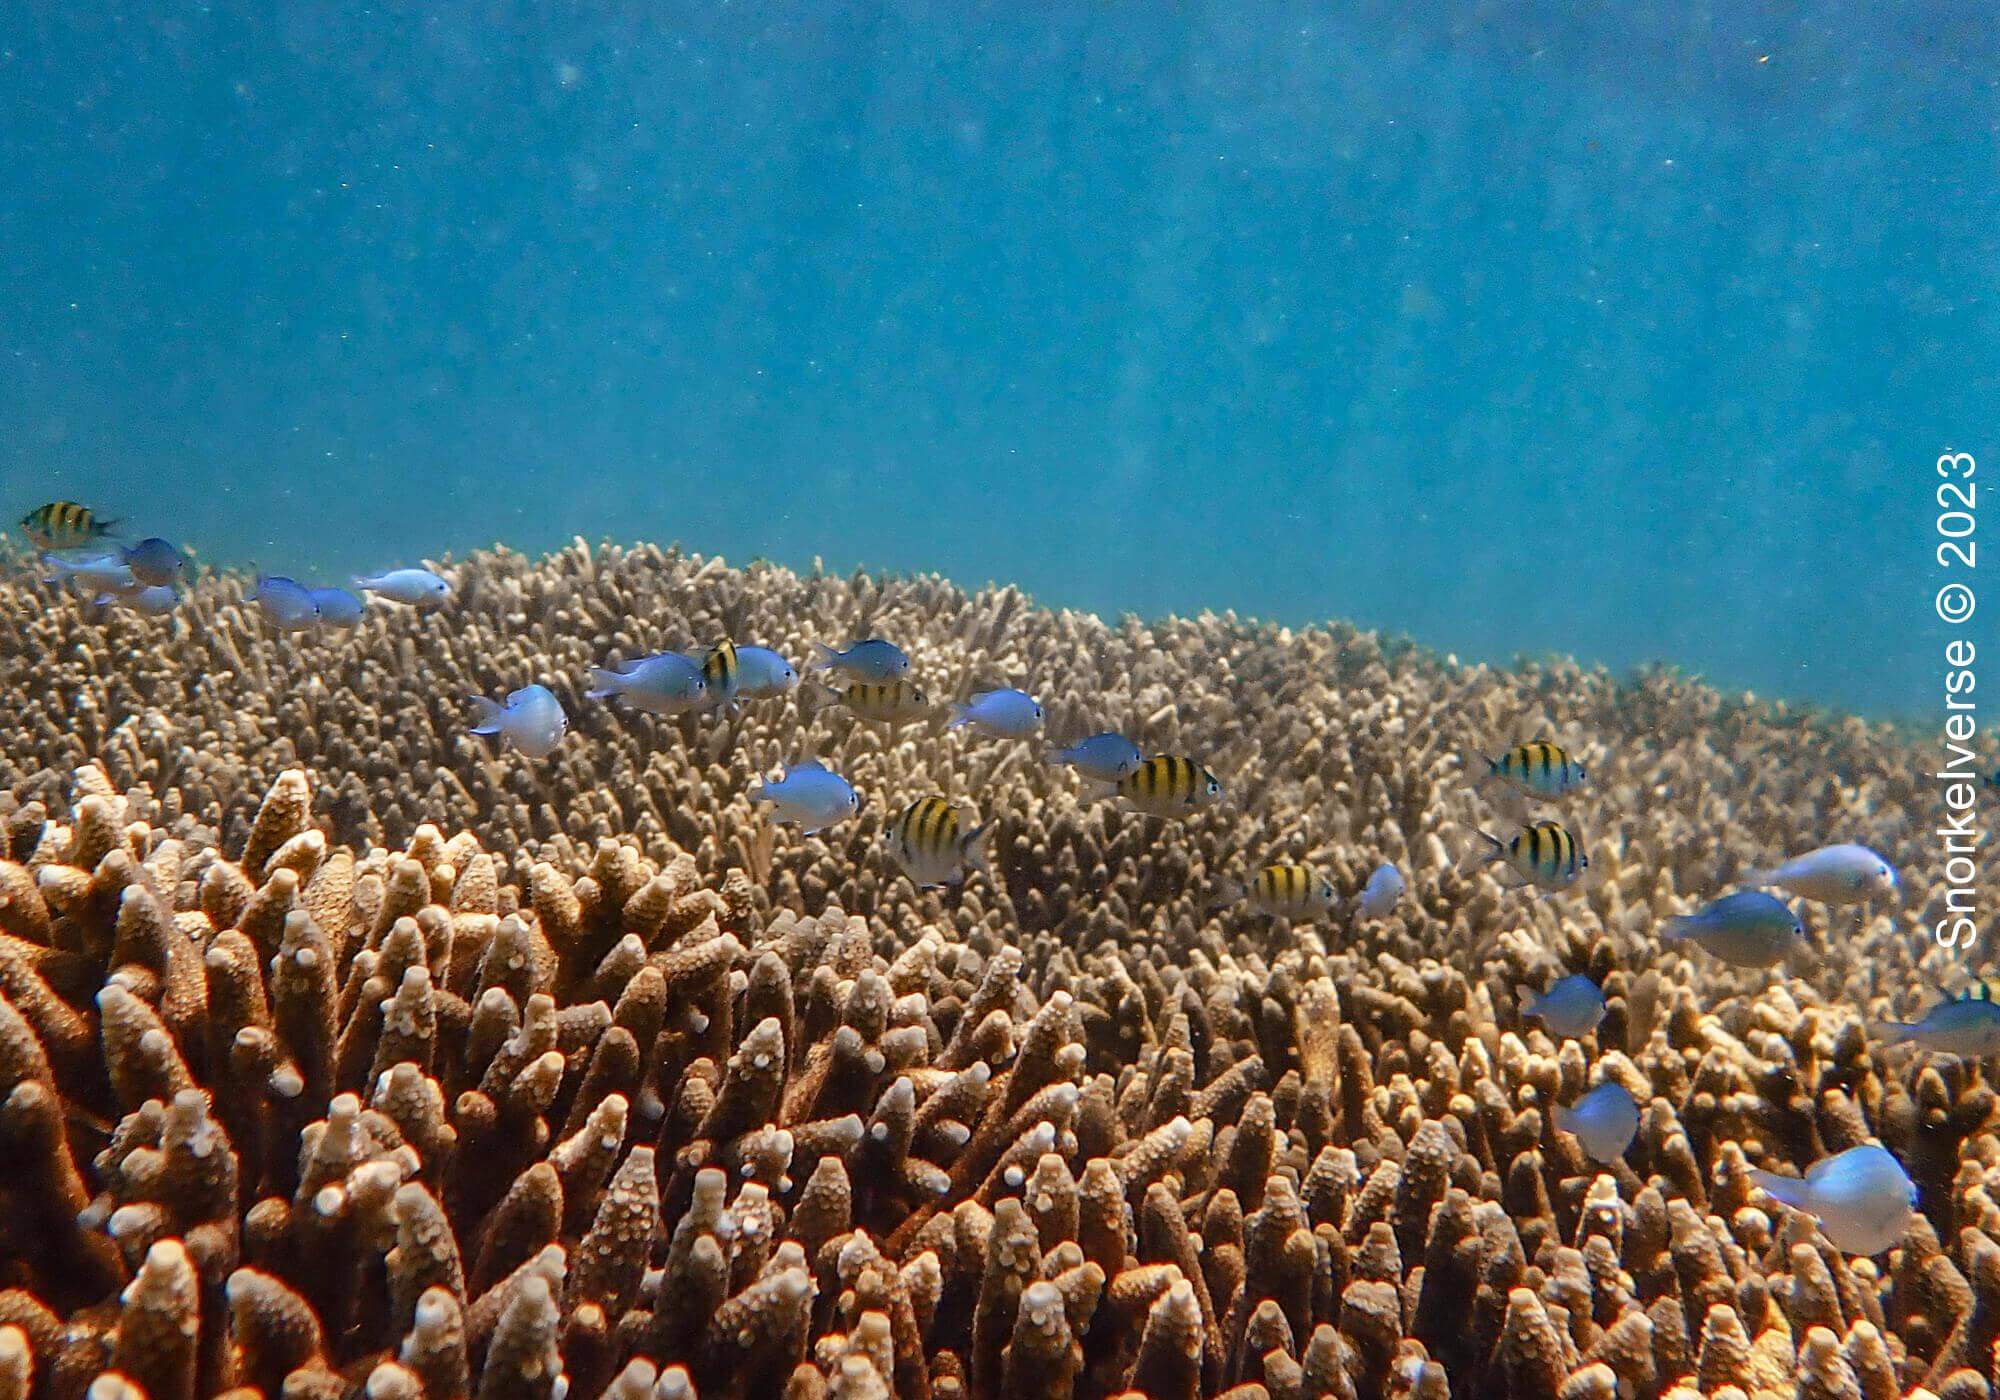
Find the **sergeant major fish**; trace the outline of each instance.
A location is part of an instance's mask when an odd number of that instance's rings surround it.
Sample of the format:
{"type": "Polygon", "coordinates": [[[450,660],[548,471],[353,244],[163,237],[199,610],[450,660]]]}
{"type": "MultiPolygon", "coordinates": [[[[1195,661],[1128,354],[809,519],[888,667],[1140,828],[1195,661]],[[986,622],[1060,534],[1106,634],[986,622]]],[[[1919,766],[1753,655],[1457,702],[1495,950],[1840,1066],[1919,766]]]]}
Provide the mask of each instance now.
{"type": "Polygon", "coordinates": [[[728,638],[723,638],[702,655],[701,671],[706,693],[706,702],[710,707],[719,709],[732,705],[738,694],[740,671],[737,649],[728,638]]]}
{"type": "Polygon", "coordinates": [[[40,551],[73,549],[114,532],[117,522],[112,520],[98,520],[90,508],[72,501],[53,501],[38,507],[23,517],[19,523],[32,544],[40,551]]]}
{"type": "Polygon", "coordinates": [[[1306,919],[1330,913],[1338,904],[1338,893],[1329,880],[1304,865],[1280,863],[1258,869],[1247,888],[1233,882],[1224,882],[1223,895],[1227,902],[1246,902],[1262,913],[1279,918],[1306,919]]]}
{"type": "Polygon", "coordinates": [[[833,690],[833,698],[864,720],[897,725],[923,719],[930,713],[929,698],[922,689],[907,679],[884,682],[857,681],[833,690]]]}
{"type": "Polygon", "coordinates": [[[1753,1168],[1748,1174],[1755,1185],[1786,1206],[1815,1216],[1825,1237],[1845,1254],[1875,1255],[1896,1245],[1908,1231],[1918,1202],[1917,1188],[1898,1160],[1878,1144],[1861,1144],[1814,1163],[1801,1178],[1785,1177],[1753,1168]]]}
{"type": "Polygon", "coordinates": [[[1504,841],[1483,831],[1476,833],[1488,848],[1474,856],[1474,868],[1490,864],[1503,864],[1519,878],[1523,889],[1532,886],[1549,891],[1560,891],[1573,885],[1589,867],[1589,858],[1567,828],[1553,820],[1531,824],[1511,838],[1504,841]]]}
{"type": "Polygon", "coordinates": [[[1580,787],[1586,779],[1586,769],[1556,743],[1544,738],[1517,745],[1496,758],[1479,755],[1487,769],[1480,781],[1495,780],[1506,784],[1527,796],[1551,799],[1564,796],[1580,787]]]}
{"type": "Polygon", "coordinates": [[[893,821],[886,836],[891,852],[912,881],[923,890],[961,881],[969,869],[986,869],[980,844],[990,827],[990,823],[963,830],[959,809],[942,796],[931,795],[910,803],[893,821]]]}
{"type": "Polygon", "coordinates": [[[1214,804],[1222,795],[1221,785],[1214,775],[1191,759],[1177,755],[1157,755],[1146,759],[1118,780],[1110,794],[1122,799],[1131,809],[1159,818],[1183,817],[1214,804]]]}
{"type": "Polygon", "coordinates": [[[529,758],[542,759],[552,754],[566,733],[567,716],[554,694],[538,683],[511,691],[504,704],[482,697],[470,697],[477,713],[470,733],[495,737],[510,742],[529,758]]]}

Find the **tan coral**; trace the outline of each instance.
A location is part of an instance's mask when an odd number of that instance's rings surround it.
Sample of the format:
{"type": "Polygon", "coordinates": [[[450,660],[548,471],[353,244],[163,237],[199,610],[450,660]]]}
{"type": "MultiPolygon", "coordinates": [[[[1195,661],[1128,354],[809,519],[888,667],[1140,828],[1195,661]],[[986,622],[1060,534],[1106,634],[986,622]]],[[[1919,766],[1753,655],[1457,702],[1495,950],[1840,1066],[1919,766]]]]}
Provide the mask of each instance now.
{"type": "Polygon", "coordinates": [[[17,608],[0,642],[90,702],[67,728],[30,687],[0,760],[0,1197],[0,1393],[547,1396],[564,1376],[574,1395],[1145,1395],[1630,1400],[1693,1394],[1895,1400],[1917,1382],[1968,1397],[1990,1384],[2000,1308],[2000,1158],[1991,1091],[1967,1066],[1870,1046],[1861,1022],[1929,967],[1885,918],[1831,943],[1820,976],[1772,985],[1663,950],[1651,930],[1734,874],[1815,837],[1833,795],[1892,835],[1924,808],[1911,749],[1881,729],[1739,706],[1664,673],[1624,683],[1562,665],[1516,676],[1452,665],[1344,628],[1279,631],[1220,618],[1113,626],[917,581],[740,573],[671,553],[571,550],[537,567],[503,553],[469,562],[450,628],[401,612],[351,637],[278,642],[258,629],[232,579],[199,585],[206,626],[121,649],[82,619],[17,608]],[[792,650],[865,627],[905,638],[941,690],[971,676],[996,638],[1065,729],[1112,725],[1225,768],[1234,802],[1160,836],[1002,744],[956,745],[760,700],[729,722],[659,721],[573,703],[578,732],[544,765],[483,749],[433,697],[484,689],[494,667],[565,681],[587,662],[736,633],[792,650]],[[1531,903],[1454,868],[1449,849],[1483,813],[1459,761],[1524,711],[1594,737],[1593,785],[1565,809],[1604,859],[1596,885],[1531,903]],[[1878,1264],[1851,1262],[1747,1192],[1750,1166],[1792,1169],[1872,1134],[1910,1161],[1930,1218],[1878,1264]],[[1350,891],[1386,856],[1412,884],[1389,920],[1286,928],[1210,908],[1214,883],[1275,834],[1350,891]],[[998,816],[997,880],[919,896],[874,851],[894,796],[942,786],[998,816]],[[881,801],[815,839],[767,835],[741,793],[808,743],[881,801]],[[1606,1076],[1649,1092],[1640,1136],[1621,1164],[1588,1164],[1546,1110],[1606,1076]],[[1611,1008],[1583,1045],[1517,1027],[1511,987],[1559,969],[1599,977],[1611,1008]],[[258,679],[299,656],[343,668],[344,684],[289,691],[258,679]]]}

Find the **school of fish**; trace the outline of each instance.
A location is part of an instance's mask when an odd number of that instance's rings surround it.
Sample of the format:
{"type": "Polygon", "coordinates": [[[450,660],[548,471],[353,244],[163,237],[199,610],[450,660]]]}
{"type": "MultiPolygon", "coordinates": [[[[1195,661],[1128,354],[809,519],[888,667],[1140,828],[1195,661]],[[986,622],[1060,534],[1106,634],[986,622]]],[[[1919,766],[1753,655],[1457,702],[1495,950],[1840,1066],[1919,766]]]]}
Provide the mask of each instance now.
{"type": "MultiPolygon", "coordinates": [[[[1892,862],[1861,844],[1839,843],[1788,856],[1696,909],[1665,921],[1656,934],[1737,968],[1766,969],[1818,960],[1801,916],[1771,889],[1834,909],[1892,898],[1899,886],[1892,862]]],[[[1503,835],[1477,829],[1464,866],[1495,869],[1530,898],[1559,894],[1590,878],[1585,842],[1563,822],[1532,812],[1581,790],[1589,778],[1584,764],[1553,737],[1538,736],[1468,763],[1475,786],[1498,794],[1495,809],[1511,820],[1503,835]]],[[[49,585],[80,588],[92,604],[157,617],[172,613],[193,568],[188,553],[160,536],[118,545],[116,524],[76,501],[41,504],[20,520],[49,585]]],[[[801,672],[776,651],[726,638],[699,652],[666,652],[588,669],[585,698],[666,717],[727,710],[751,700],[786,695],[800,684],[801,672]]],[[[1813,1217],[1827,1238],[1844,1252],[1873,1255],[1899,1242],[1914,1216],[1917,1190],[1900,1162],[1881,1146],[1866,1143],[1816,1162],[1801,1179],[1752,1171],[1753,1182],[1772,1200],[1813,1217]]],[[[1192,755],[1144,753],[1128,736],[1103,731],[1045,751],[1044,762],[1072,769],[1104,799],[1153,821],[1184,820],[1227,800],[1223,782],[1192,755]]],[[[311,585],[259,572],[251,595],[269,625],[279,633],[355,628],[375,601],[419,609],[442,609],[453,598],[451,581],[426,567],[404,567],[352,578],[348,587],[311,585]]],[[[838,648],[820,643],[809,670],[818,703],[842,706],[864,721],[892,727],[928,719],[935,711],[905,652],[891,641],[870,636],[838,648]]],[[[1216,907],[1241,906],[1274,920],[1383,919],[1406,891],[1402,872],[1384,863],[1349,897],[1311,866],[1279,861],[1222,884],[1216,907]]],[[[898,807],[883,836],[888,857],[922,890],[951,886],[988,869],[983,843],[993,824],[942,793],[926,793],[898,807]]],[[[1869,1031],[1881,1041],[1974,1060],[2000,1054],[2000,1005],[1981,987],[1933,1006],[1914,1022],[1876,1022],[1869,1031]]],[[[800,755],[780,776],[764,780],[749,795],[776,822],[815,835],[859,813],[864,799],[846,779],[810,755],[800,755]]],[[[571,718],[550,688],[531,682],[499,699],[473,695],[468,730],[538,761],[553,755],[569,733],[571,718]]],[[[1552,1105],[1554,1124],[1600,1163],[1621,1160],[1637,1135],[1644,1103],[1606,1076],[1571,1103],[1552,1105]]],[[[1039,741],[1046,713],[1031,693],[1009,687],[978,692],[952,707],[944,729],[1002,741],[1039,741]]],[[[1541,990],[1518,986],[1519,1014],[1566,1041],[1593,1035],[1607,1008],[1599,983],[1574,973],[1541,990]]]]}

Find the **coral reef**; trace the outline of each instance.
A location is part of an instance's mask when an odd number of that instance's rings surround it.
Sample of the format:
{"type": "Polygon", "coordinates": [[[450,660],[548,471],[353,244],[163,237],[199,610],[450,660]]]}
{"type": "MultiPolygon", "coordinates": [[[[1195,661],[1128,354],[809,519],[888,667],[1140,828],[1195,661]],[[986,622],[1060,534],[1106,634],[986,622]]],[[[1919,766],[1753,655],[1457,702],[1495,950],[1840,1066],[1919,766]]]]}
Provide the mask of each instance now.
{"type": "Polygon", "coordinates": [[[500,552],[464,564],[450,612],[377,616],[333,638],[272,637],[231,578],[203,580],[182,616],[100,618],[17,585],[0,606],[0,665],[9,681],[0,798],[0,1397],[885,1397],[1112,1396],[1531,1400],[1984,1398],[2000,1380],[2000,1143],[1993,1092],[1976,1065],[1868,1043],[1867,1016],[1923,1001],[1928,979],[1964,976],[1928,945],[1926,872],[1905,870],[1905,907],[1811,921],[1824,960],[1799,977],[1731,972],[1657,943],[1651,929],[1776,855],[1838,837],[1908,848],[1932,823],[1926,759],[1887,729],[1728,699],[1676,676],[1468,668],[1347,629],[1288,631],[1215,618],[1116,626],[926,579],[835,578],[581,545],[537,565],[500,552]],[[902,641],[935,699],[1031,680],[1059,736],[1118,725],[1151,750],[1195,753],[1225,781],[1228,801],[1172,826],[1117,812],[1023,744],[925,726],[888,730],[787,697],[719,717],[655,720],[576,698],[585,665],[730,635],[785,650],[872,633],[902,641]],[[1597,876],[1573,894],[1533,900],[1452,859],[1484,812],[1462,760],[1530,722],[1592,739],[1592,788],[1563,805],[1597,876]],[[1922,1216],[1898,1250],[1851,1259],[1749,1185],[1749,1167],[1790,1171],[1877,1135],[1920,1183],[1922,1216]],[[1285,924],[1213,905],[1218,882],[1274,857],[1310,862],[1350,893],[1383,858],[1407,872],[1411,894],[1386,921],[1285,924]],[[902,802],[936,789],[998,821],[993,880],[919,894],[882,855],[881,829],[902,802]],[[812,839],[771,829],[745,799],[753,777],[809,751],[836,761],[868,798],[859,817],[812,839]],[[553,758],[536,764],[464,734],[464,694],[551,686],[578,721],[553,758]],[[1638,1141],[1613,1167],[1591,1164],[1548,1112],[1611,1077],[1645,1105],[1638,1141]],[[1609,1014],[1586,1040],[1559,1042],[1518,1015],[1511,988],[1576,970],[1603,981],[1609,1014]]]}

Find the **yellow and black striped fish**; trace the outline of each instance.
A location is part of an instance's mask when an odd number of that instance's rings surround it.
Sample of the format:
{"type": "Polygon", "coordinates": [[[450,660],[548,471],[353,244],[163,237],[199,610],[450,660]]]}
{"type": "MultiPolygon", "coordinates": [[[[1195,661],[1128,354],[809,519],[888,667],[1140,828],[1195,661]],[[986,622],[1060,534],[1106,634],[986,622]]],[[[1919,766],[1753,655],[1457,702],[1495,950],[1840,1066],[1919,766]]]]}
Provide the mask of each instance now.
{"type": "Polygon", "coordinates": [[[969,868],[986,868],[979,844],[988,828],[984,825],[964,830],[958,808],[943,796],[930,795],[911,803],[896,816],[887,834],[891,852],[908,875],[921,889],[959,882],[969,868]]]}
{"type": "Polygon", "coordinates": [[[1163,818],[1182,816],[1211,804],[1220,798],[1222,789],[1214,775],[1191,759],[1177,755],[1157,755],[1146,759],[1117,782],[1115,792],[1136,810],[1163,818]]]}
{"type": "Polygon", "coordinates": [[[733,701],[738,691],[740,670],[735,646],[731,640],[724,638],[708,651],[701,660],[705,692],[711,707],[720,707],[733,701]]]}
{"type": "Polygon", "coordinates": [[[1546,821],[1528,826],[1506,842],[1484,832],[1478,833],[1487,846],[1478,864],[1504,863],[1526,884],[1552,890],[1563,889],[1574,883],[1589,866],[1589,859],[1574,836],[1561,823],[1546,821]]]}
{"type": "Polygon", "coordinates": [[[1267,866],[1258,871],[1242,897],[1261,912],[1276,917],[1298,919],[1331,912],[1338,905],[1338,895],[1331,881],[1302,865],[1281,863],[1267,866]]]}
{"type": "Polygon", "coordinates": [[[912,682],[900,679],[886,682],[856,682],[833,689],[834,697],[862,719],[891,724],[900,724],[924,718],[930,711],[930,703],[924,691],[912,682]]]}
{"type": "Polygon", "coordinates": [[[1541,738],[1513,747],[1496,759],[1481,756],[1488,767],[1485,778],[1506,783],[1531,796],[1553,798],[1564,796],[1582,785],[1586,777],[1585,769],[1560,746],[1549,739],[1541,738]]]}
{"type": "Polygon", "coordinates": [[[75,548],[110,533],[117,522],[97,519],[91,509],[75,502],[57,501],[44,504],[21,519],[20,525],[38,549],[59,550],[75,548]]]}

